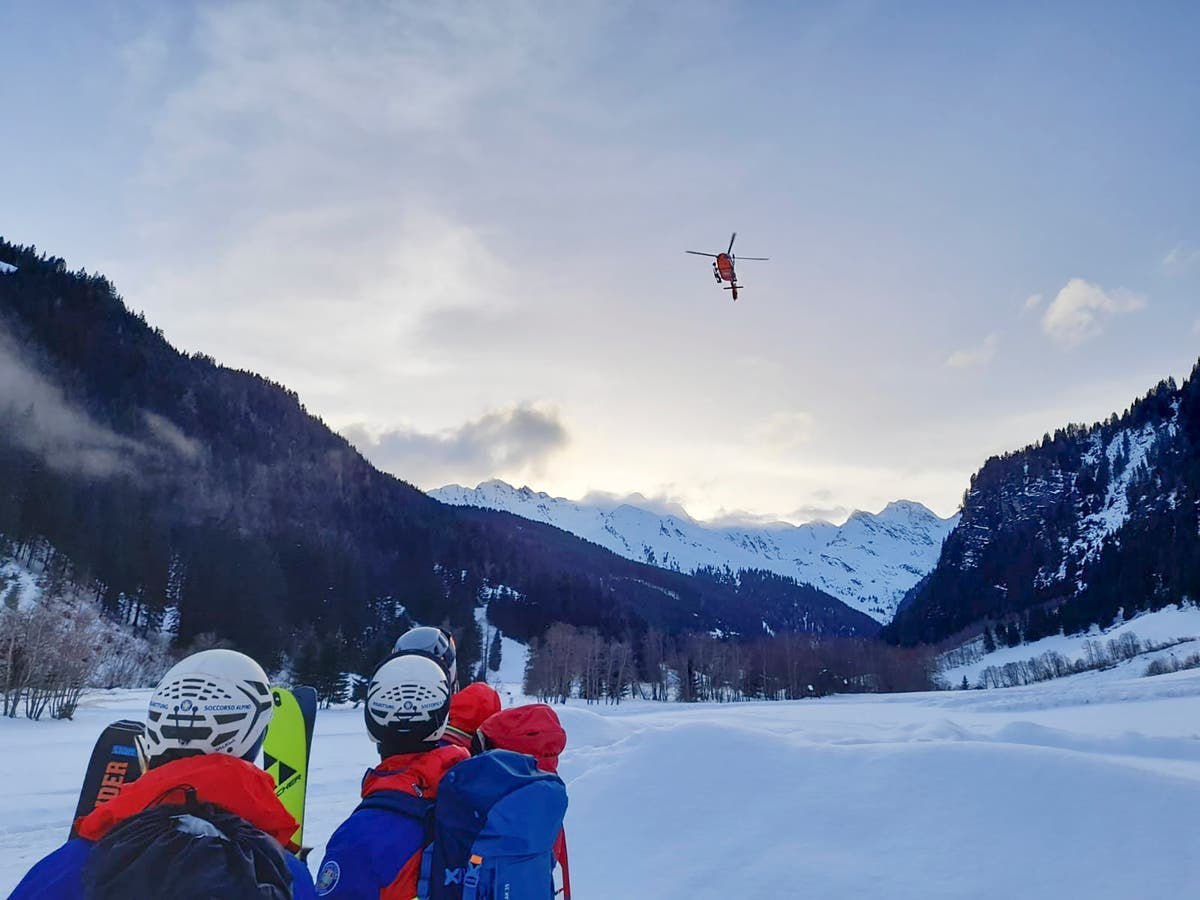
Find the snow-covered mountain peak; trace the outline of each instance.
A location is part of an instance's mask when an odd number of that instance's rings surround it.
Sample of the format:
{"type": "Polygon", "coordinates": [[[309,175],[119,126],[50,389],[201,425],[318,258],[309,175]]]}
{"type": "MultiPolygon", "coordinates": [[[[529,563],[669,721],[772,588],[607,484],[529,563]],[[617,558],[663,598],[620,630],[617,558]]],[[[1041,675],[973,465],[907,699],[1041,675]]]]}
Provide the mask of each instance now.
{"type": "Polygon", "coordinates": [[[927,520],[939,518],[934,513],[921,503],[905,499],[900,499],[888,503],[878,515],[878,518],[927,520]]]}
{"type": "Polygon", "coordinates": [[[809,583],[882,622],[890,621],[903,594],[935,565],[944,539],[958,519],[943,519],[915,501],[901,500],[890,503],[879,513],[856,511],[842,527],[821,520],[797,526],[786,523],[726,526],[697,522],[678,506],[646,501],[652,508],[639,505],[635,497],[596,493],[581,501],[557,498],[527,487],[516,488],[500,480],[488,480],[471,489],[452,484],[429,493],[444,503],[500,510],[554,526],[601,545],[622,556],[662,567],[688,571],[704,566],[768,570],[809,583]]]}

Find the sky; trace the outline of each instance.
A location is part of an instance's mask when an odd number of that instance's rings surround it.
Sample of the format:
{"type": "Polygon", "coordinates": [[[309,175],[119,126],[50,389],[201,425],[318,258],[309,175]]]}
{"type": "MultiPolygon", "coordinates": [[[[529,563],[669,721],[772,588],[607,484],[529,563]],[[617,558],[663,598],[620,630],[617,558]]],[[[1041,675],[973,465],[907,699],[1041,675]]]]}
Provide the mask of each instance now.
{"type": "Polygon", "coordinates": [[[985,458],[1039,440],[1046,431],[1118,412],[1164,377],[1185,378],[1200,355],[1200,63],[1194,48],[1200,13],[1196,4],[832,2],[398,2],[0,3],[5,49],[0,55],[0,234],[102,274],[177,347],[281,381],[379,467],[425,489],[497,478],[565,497],[639,494],[703,520],[804,522],[911,498],[949,516],[985,458]],[[683,250],[721,251],[736,229],[735,251],[771,259],[740,264],[737,303],[713,281],[708,262],[683,250]]]}

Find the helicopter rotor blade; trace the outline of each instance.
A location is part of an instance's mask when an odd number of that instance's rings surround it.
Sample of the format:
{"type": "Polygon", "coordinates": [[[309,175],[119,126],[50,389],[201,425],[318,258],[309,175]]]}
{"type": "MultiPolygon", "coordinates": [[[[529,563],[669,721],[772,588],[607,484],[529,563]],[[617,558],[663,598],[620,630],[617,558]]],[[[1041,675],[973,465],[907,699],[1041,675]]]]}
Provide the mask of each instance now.
{"type": "Polygon", "coordinates": [[[729,246],[726,252],[727,254],[731,253],[734,242],[737,233],[733,232],[730,239],[729,246]]]}
{"type": "Polygon", "coordinates": [[[686,253],[696,255],[700,255],[715,258],[717,258],[718,254],[702,253],[704,252],[692,251],[689,250],[684,252],[686,253]]]}
{"type": "Polygon", "coordinates": [[[770,259],[770,258],[743,257],[736,257],[736,259],[741,260],[745,260],[766,261],[770,259]]]}

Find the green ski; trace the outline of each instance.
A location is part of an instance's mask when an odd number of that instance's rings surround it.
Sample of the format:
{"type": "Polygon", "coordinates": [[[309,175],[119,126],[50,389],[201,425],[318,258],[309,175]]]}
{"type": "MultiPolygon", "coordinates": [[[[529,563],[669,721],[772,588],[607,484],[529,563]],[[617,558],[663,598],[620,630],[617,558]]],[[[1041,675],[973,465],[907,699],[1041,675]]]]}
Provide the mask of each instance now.
{"type": "Polygon", "coordinates": [[[302,846],[304,816],[312,735],[317,704],[316,691],[310,687],[296,687],[291,689],[272,688],[275,709],[263,746],[263,767],[276,781],[276,794],[284,805],[300,824],[292,839],[296,845],[302,846]]]}

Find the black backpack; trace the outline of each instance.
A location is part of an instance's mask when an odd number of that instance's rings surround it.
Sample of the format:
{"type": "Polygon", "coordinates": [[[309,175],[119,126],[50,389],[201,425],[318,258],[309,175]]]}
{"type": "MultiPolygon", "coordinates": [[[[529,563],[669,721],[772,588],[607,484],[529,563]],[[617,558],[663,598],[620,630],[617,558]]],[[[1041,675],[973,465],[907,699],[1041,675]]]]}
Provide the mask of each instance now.
{"type": "Polygon", "coordinates": [[[99,841],[86,862],[83,872],[84,897],[88,900],[148,900],[167,896],[175,900],[241,900],[293,900],[292,876],[280,844],[247,821],[216,806],[191,800],[187,805],[166,804],[153,806],[119,824],[99,841]]]}

